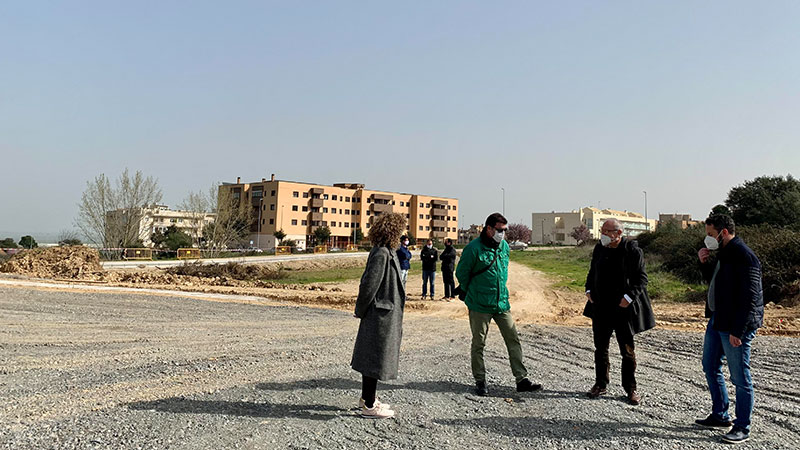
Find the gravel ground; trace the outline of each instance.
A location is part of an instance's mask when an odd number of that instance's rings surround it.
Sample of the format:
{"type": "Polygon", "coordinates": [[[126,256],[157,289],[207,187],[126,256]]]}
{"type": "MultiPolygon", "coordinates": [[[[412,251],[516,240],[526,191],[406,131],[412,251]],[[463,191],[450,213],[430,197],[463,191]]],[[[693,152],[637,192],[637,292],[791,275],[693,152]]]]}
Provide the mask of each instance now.
{"type": "MultiPolygon", "coordinates": [[[[284,305],[207,301],[174,296],[0,288],[0,448],[404,448],[651,448],[700,449],[728,447],[718,442],[718,432],[695,428],[691,421],[707,414],[710,404],[700,364],[702,334],[656,330],[637,337],[638,379],[645,400],[639,408],[626,405],[618,382],[620,357],[613,357],[611,396],[594,401],[583,396],[593,382],[591,332],[584,328],[531,325],[519,328],[531,378],[544,384],[544,392],[517,395],[497,328],[490,332],[487,355],[491,397],[474,397],[469,367],[468,322],[409,313],[406,318],[400,380],[379,384],[379,397],[394,406],[398,418],[373,422],[355,416],[354,409],[360,393],[360,377],[348,367],[358,321],[346,312],[284,305]]],[[[800,393],[796,381],[800,350],[797,338],[758,337],[754,344],[753,363],[757,397],[752,440],[740,448],[800,448],[800,393]]]]}

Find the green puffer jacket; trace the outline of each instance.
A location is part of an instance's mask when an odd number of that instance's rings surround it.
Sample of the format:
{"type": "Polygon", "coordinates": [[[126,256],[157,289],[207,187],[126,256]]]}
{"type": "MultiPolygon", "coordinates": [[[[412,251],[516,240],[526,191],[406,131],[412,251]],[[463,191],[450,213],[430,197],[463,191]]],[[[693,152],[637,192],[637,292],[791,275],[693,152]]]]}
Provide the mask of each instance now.
{"type": "Polygon", "coordinates": [[[473,240],[463,249],[460,260],[455,273],[461,288],[466,292],[465,302],[469,310],[483,313],[496,314],[508,311],[510,307],[509,300],[509,293],[506,285],[508,277],[509,247],[505,240],[501,241],[497,249],[487,246],[480,237],[473,240]],[[470,273],[474,273],[489,265],[495,257],[496,252],[500,252],[497,259],[488,270],[470,279],[470,273]]]}

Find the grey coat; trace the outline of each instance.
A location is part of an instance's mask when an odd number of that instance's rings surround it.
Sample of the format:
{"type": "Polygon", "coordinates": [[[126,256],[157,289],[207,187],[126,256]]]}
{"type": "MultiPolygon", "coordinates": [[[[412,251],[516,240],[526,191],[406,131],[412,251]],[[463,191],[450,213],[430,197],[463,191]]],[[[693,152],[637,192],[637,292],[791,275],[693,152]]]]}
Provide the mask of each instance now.
{"type": "Polygon", "coordinates": [[[399,262],[396,253],[388,248],[375,246],[370,252],[364,273],[361,278],[358,297],[355,308],[355,315],[361,319],[351,363],[351,367],[364,375],[381,380],[397,379],[399,357],[402,334],[402,323],[405,300],[405,293],[400,276],[399,262]]]}

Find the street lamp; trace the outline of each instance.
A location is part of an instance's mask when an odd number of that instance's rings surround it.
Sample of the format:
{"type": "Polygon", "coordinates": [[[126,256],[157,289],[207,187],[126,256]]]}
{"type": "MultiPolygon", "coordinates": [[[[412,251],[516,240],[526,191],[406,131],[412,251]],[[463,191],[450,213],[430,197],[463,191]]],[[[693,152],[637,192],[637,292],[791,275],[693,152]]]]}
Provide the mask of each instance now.
{"type": "Polygon", "coordinates": [[[502,212],[505,217],[505,190],[502,186],[501,188],[502,194],[502,212]]]}
{"type": "Polygon", "coordinates": [[[647,193],[646,191],[642,191],[644,195],[644,210],[645,214],[646,226],[649,232],[649,226],[647,208],[647,193]]]}

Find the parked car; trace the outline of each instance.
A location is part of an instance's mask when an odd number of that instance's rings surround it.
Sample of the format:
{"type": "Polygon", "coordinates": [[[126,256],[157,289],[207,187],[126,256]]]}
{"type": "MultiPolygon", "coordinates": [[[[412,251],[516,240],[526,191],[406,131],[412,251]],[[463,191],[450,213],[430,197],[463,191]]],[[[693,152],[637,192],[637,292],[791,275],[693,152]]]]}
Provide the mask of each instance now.
{"type": "Polygon", "coordinates": [[[513,250],[524,250],[529,246],[525,243],[520,241],[516,241],[509,243],[509,247],[513,250]]]}

